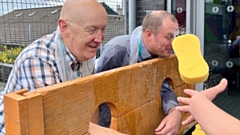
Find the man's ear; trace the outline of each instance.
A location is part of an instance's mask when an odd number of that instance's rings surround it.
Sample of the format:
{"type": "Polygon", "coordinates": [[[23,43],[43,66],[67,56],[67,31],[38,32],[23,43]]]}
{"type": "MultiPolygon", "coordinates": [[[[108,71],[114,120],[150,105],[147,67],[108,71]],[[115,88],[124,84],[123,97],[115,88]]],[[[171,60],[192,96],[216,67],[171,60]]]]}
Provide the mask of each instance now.
{"type": "Polygon", "coordinates": [[[67,20],[61,19],[60,20],[59,18],[58,23],[60,30],[61,35],[67,38],[69,37],[68,24],[66,21],[67,20]]]}
{"type": "Polygon", "coordinates": [[[144,33],[144,35],[148,40],[152,38],[153,34],[150,30],[147,29],[144,33]]]}

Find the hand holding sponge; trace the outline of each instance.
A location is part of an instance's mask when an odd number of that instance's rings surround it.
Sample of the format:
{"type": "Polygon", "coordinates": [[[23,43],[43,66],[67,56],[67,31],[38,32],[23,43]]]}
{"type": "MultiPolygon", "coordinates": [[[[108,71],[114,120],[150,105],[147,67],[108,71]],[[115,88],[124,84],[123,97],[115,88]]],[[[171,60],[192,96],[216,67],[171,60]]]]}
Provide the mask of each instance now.
{"type": "Polygon", "coordinates": [[[208,65],[204,59],[201,53],[200,46],[200,41],[198,37],[192,34],[187,34],[176,37],[175,39],[174,39],[172,44],[174,52],[177,57],[178,61],[178,66],[181,77],[184,82],[190,84],[194,84],[198,83],[203,82],[206,80],[207,80],[209,73],[209,69],[208,65]]]}

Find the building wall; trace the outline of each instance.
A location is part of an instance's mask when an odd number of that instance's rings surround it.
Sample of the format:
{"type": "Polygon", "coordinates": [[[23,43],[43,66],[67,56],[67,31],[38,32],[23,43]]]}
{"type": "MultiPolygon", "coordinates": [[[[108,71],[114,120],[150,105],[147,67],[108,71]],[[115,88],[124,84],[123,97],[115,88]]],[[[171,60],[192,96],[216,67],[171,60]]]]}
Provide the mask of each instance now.
{"type": "Polygon", "coordinates": [[[136,4],[137,5],[136,10],[137,10],[136,13],[136,26],[140,26],[142,23],[144,16],[148,13],[155,10],[166,10],[166,3],[165,1],[167,0],[135,0],[137,1],[136,4]]]}
{"type": "Polygon", "coordinates": [[[124,27],[125,29],[124,23],[124,19],[125,19],[123,15],[109,15],[108,18],[108,23],[105,34],[105,38],[103,42],[104,45],[107,41],[108,41],[114,37],[118,36],[119,35],[123,35],[125,34],[124,27]]]}
{"type": "MultiPolygon", "coordinates": [[[[56,30],[57,26],[57,22],[60,14],[61,6],[57,7],[45,8],[37,8],[20,10],[16,10],[9,13],[5,15],[0,17],[0,38],[1,44],[6,45],[12,46],[19,45],[27,45],[31,43],[33,41],[47,34],[50,34],[56,30]],[[54,14],[49,14],[53,11],[57,9],[59,11],[54,14]],[[30,17],[28,15],[31,13],[33,13],[36,12],[36,14],[30,17]],[[16,16],[20,14],[22,15],[20,16],[16,16]]],[[[124,15],[108,15],[108,24],[106,29],[105,38],[103,42],[103,44],[104,44],[112,38],[118,35],[122,35],[125,34],[124,29],[124,15]]]]}

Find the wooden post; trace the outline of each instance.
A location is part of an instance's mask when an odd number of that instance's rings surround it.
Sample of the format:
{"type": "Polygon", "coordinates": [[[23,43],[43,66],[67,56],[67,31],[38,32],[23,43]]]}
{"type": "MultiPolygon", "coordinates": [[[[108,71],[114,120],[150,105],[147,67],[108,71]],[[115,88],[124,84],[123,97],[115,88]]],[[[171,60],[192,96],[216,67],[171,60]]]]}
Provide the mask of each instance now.
{"type": "Polygon", "coordinates": [[[6,134],[9,135],[43,135],[44,133],[43,116],[42,101],[42,97],[40,93],[36,93],[26,96],[22,95],[28,90],[23,90],[15,92],[8,94],[7,93],[4,97],[4,102],[5,120],[5,124],[6,134]]]}

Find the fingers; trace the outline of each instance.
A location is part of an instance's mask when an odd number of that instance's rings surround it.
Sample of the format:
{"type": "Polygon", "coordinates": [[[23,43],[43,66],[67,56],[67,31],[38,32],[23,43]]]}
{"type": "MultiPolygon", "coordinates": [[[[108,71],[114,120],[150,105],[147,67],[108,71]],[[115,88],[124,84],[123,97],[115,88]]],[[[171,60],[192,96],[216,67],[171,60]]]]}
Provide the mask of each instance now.
{"type": "Polygon", "coordinates": [[[228,83],[226,79],[224,78],[223,78],[218,85],[215,86],[208,89],[206,90],[211,91],[218,91],[218,93],[223,91],[227,86],[228,83]]]}
{"type": "Polygon", "coordinates": [[[228,83],[227,79],[223,78],[218,85],[220,85],[218,86],[222,88],[221,92],[222,91],[226,88],[228,83]]]}
{"type": "Polygon", "coordinates": [[[163,128],[160,129],[162,130],[157,130],[156,128],[155,133],[155,135],[174,135],[177,133],[174,133],[174,130],[168,127],[167,128],[165,124],[163,128]]]}
{"type": "Polygon", "coordinates": [[[183,112],[189,112],[189,106],[187,105],[185,106],[180,106],[176,107],[177,110],[183,112]]]}
{"type": "Polygon", "coordinates": [[[189,89],[185,89],[184,92],[186,94],[190,96],[192,96],[197,93],[197,91],[189,89]]]}
{"type": "Polygon", "coordinates": [[[185,120],[182,122],[182,125],[187,125],[193,122],[194,121],[195,121],[194,117],[192,115],[190,116],[185,120]]]}
{"type": "Polygon", "coordinates": [[[177,99],[178,101],[187,105],[190,103],[190,98],[186,97],[178,97],[177,99]]]}
{"type": "Polygon", "coordinates": [[[165,122],[163,120],[160,124],[155,130],[156,133],[161,131],[165,126],[165,122]]]}
{"type": "MultiPolygon", "coordinates": [[[[191,97],[198,93],[201,94],[205,95],[206,97],[212,101],[217,95],[218,94],[223,91],[224,91],[227,86],[227,80],[223,78],[218,85],[217,85],[213,87],[208,89],[201,92],[198,92],[194,90],[189,89],[185,89],[184,92],[185,93],[191,97]]],[[[182,112],[189,112],[189,105],[191,98],[183,97],[178,97],[177,100],[182,103],[187,105],[183,106],[180,106],[176,107],[176,109],[182,112]]],[[[187,118],[187,119],[182,122],[183,125],[185,125],[189,124],[195,120],[193,116],[192,115],[187,118]]]]}
{"type": "Polygon", "coordinates": [[[223,78],[218,85],[215,86],[206,90],[202,91],[204,95],[206,95],[208,98],[209,99],[212,101],[217,95],[223,91],[224,91],[227,86],[228,83],[226,79],[224,78],[223,78]]]}
{"type": "MultiPolygon", "coordinates": [[[[215,86],[205,90],[200,93],[202,93],[206,96],[208,96],[206,97],[212,101],[219,93],[220,93],[226,89],[228,83],[226,79],[224,78],[223,78],[218,85],[215,86]]],[[[197,91],[190,89],[186,89],[185,88],[184,93],[192,97],[194,95],[198,93],[197,91]]]]}

